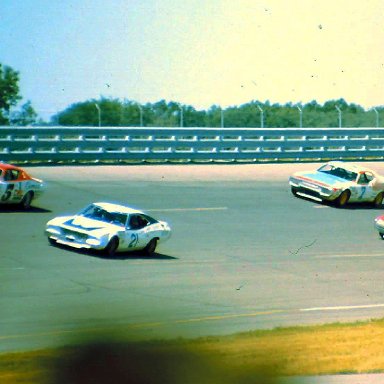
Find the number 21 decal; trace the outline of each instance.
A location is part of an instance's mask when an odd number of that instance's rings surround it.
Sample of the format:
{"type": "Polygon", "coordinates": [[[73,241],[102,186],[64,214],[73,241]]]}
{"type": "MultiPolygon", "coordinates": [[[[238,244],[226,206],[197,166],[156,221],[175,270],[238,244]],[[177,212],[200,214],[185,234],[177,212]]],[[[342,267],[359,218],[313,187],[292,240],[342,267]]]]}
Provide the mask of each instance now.
{"type": "Polygon", "coordinates": [[[131,235],[131,240],[128,246],[130,248],[135,247],[137,245],[138,241],[138,235],[134,233],[132,234],[131,235]]]}

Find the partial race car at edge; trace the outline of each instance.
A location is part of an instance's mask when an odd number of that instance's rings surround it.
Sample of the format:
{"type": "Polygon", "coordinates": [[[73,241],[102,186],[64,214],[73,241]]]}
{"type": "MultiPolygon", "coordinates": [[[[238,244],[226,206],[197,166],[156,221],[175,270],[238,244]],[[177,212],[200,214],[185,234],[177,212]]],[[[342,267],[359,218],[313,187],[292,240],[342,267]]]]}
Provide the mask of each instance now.
{"type": "Polygon", "coordinates": [[[382,207],[384,196],[384,178],[371,169],[354,164],[340,161],[331,161],[326,163],[316,170],[312,171],[295,172],[289,179],[291,190],[294,195],[312,199],[321,202],[325,201],[334,203],[336,206],[343,207],[348,203],[371,203],[376,207],[382,207]]]}
{"type": "Polygon", "coordinates": [[[45,185],[43,181],[29,175],[26,171],[19,167],[13,165],[0,162],[0,204],[15,204],[19,205],[26,210],[30,209],[32,202],[40,197],[45,189],[45,185]]]}

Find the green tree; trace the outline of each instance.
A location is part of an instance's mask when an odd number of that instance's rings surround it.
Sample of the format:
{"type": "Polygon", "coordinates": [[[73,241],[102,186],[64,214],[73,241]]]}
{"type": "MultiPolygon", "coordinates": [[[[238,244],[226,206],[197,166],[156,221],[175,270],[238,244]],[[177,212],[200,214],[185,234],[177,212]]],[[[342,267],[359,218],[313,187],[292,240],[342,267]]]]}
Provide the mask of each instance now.
{"type": "Polygon", "coordinates": [[[205,111],[198,111],[193,107],[189,105],[182,105],[183,113],[183,126],[186,127],[203,127],[205,123],[205,119],[206,113],[205,111]]]}
{"type": "Polygon", "coordinates": [[[152,105],[152,125],[156,127],[176,127],[180,125],[180,120],[181,114],[180,105],[175,102],[168,102],[168,104],[165,100],[161,100],[153,104],[152,105]]]}
{"type": "Polygon", "coordinates": [[[212,105],[207,112],[206,118],[206,122],[205,126],[210,127],[220,127],[221,125],[221,117],[222,109],[221,107],[216,105],[212,105]]]}
{"type": "Polygon", "coordinates": [[[19,73],[8,66],[5,66],[0,63],[0,125],[9,125],[10,121],[10,111],[11,107],[16,105],[21,98],[19,94],[19,73]]]}
{"type": "Polygon", "coordinates": [[[21,110],[19,111],[14,112],[10,114],[10,121],[11,125],[21,126],[25,126],[33,124],[36,122],[38,116],[36,112],[32,106],[30,101],[27,101],[26,103],[21,106],[21,110]]]}
{"type": "Polygon", "coordinates": [[[83,102],[73,104],[65,110],[54,116],[52,120],[57,121],[59,125],[70,126],[99,126],[99,122],[101,126],[120,126],[123,116],[123,107],[121,102],[116,99],[111,99],[103,98],[100,100],[90,100],[83,102]]]}
{"type": "Polygon", "coordinates": [[[142,125],[144,126],[148,124],[148,115],[149,114],[145,113],[146,108],[138,103],[129,100],[125,100],[122,104],[122,106],[120,126],[129,127],[138,127],[142,125]]]}

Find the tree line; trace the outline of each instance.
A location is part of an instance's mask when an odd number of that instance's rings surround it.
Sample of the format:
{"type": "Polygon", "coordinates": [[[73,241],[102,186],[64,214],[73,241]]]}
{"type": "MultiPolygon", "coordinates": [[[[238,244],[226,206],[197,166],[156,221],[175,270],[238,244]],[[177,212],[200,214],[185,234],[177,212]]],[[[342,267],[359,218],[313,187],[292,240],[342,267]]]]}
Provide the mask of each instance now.
{"type": "Polygon", "coordinates": [[[183,105],[174,101],[161,100],[153,103],[139,104],[133,100],[102,97],[75,103],[51,117],[49,121],[44,121],[38,115],[29,100],[16,109],[22,99],[19,87],[20,74],[10,67],[0,64],[0,125],[13,126],[43,125],[48,126],[95,126],[118,127],[136,127],[140,126],[151,127],[226,127],[257,128],[261,127],[282,128],[311,127],[315,128],[338,127],[371,127],[380,126],[380,117],[384,110],[384,106],[366,110],[359,105],[347,102],[343,99],[330,100],[321,105],[314,100],[305,104],[294,104],[290,102],[283,104],[254,100],[238,106],[233,106],[223,109],[217,105],[212,105],[208,110],[196,110],[192,105],[183,105]]]}
{"type": "Polygon", "coordinates": [[[138,126],[155,127],[213,127],[250,128],[267,127],[280,128],[311,127],[315,128],[336,127],[374,127],[380,123],[380,114],[384,111],[383,107],[366,111],[363,107],[356,104],[349,104],[344,99],[330,100],[321,105],[314,100],[306,104],[296,104],[290,103],[282,104],[258,101],[254,100],[248,103],[223,109],[219,106],[213,105],[207,110],[196,110],[193,106],[180,104],[173,101],[168,102],[163,99],[157,102],[140,105],[134,101],[105,98],[97,100],[90,100],[74,104],[52,118],[57,124],[64,126],[103,126],[116,127],[138,126]]]}

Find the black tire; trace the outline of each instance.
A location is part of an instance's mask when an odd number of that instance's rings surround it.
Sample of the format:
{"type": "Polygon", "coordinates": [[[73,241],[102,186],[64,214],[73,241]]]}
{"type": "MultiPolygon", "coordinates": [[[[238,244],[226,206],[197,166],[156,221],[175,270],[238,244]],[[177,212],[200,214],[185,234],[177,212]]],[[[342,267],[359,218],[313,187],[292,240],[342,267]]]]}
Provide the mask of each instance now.
{"type": "Polygon", "coordinates": [[[336,205],[339,207],[343,207],[348,203],[350,196],[350,191],[348,190],[344,190],[336,200],[336,205]]]}
{"type": "Polygon", "coordinates": [[[155,252],[157,245],[157,239],[155,238],[151,240],[143,250],[145,254],[149,256],[153,254],[155,252]]]}
{"type": "Polygon", "coordinates": [[[373,202],[374,207],[378,208],[382,207],[383,203],[384,196],[383,192],[380,192],[375,198],[373,202]]]}
{"type": "Polygon", "coordinates": [[[296,197],[299,195],[296,193],[298,193],[298,189],[297,188],[292,186],[291,189],[292,194],[296,197]]]}
{"type": "Polygon", "coordinates": [[[33,194],[30,190],[23,198],[20,204],[21,204],[21,207],[25,210],[29,210],[31,208],[31,204],[33,199],[33,194]]]}
{"type": "Polygon", "coordinates": [[[107,255],[111,257],[115,255],[116,252],[119,245],[119,241],[117,237],[113,237],[109,242],[107,246],[105,247],[104,251],[107,255]]]}

